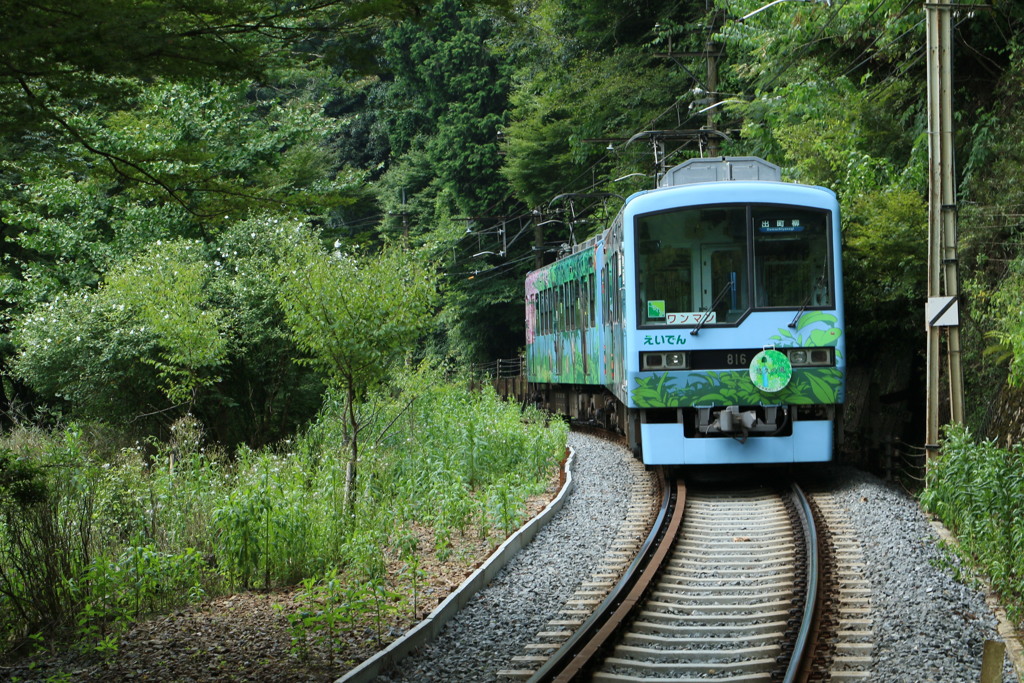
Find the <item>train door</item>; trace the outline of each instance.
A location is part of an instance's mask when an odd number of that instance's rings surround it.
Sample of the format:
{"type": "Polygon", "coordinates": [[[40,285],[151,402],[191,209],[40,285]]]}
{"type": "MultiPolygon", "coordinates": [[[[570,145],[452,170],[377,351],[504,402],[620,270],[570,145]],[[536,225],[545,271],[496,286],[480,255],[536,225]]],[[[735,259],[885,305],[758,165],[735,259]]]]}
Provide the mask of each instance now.
{"type": "Polygon", "coordinates": [[[712,244],[701,246],[701,268],[700,311],[714,310],[716,315],[710,322],[724,323],[736,320],[746,307],[746,287],[744,275],[746,268],[746,254],[744,249],[734,244],[716,245],[712,244]]]}

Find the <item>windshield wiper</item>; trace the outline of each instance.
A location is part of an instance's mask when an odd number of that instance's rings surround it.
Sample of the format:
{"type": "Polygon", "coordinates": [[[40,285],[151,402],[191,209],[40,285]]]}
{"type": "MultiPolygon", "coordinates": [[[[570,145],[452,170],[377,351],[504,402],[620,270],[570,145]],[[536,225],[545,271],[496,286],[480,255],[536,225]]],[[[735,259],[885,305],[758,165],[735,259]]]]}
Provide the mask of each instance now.
{"type": "Polygon", "coordinates": [[[800,318],[803,314],[818,290],[821,287],[825,284],[826,272],[823,272],[819,277],[811,291],[803,303],[798,310],[794,318],[788,325],[789,328],[795,328],[800,318]]]}
{"type": "Polygon", "coordinates": [[[727,292],[734,289],[735,285],[735,280],[731,278],[715,298],[709,310],[703,315],[698,323],[690,333],[692,335],[697,335],[701,328],[710,318],[715,309],[727,292]]]}

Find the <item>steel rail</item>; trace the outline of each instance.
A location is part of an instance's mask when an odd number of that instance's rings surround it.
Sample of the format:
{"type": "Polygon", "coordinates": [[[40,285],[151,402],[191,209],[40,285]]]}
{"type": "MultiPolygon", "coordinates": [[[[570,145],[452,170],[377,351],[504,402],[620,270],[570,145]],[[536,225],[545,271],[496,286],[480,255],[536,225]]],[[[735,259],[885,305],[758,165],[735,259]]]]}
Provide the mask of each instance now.
{"type": "Polygon", "coordinates": [[[801,523],[804,528],[804,535],[807,557],[806,589],[803,616],[790,661],[783,679],[784,683],[794,683],[807,680],[811,674],[812,664],[820,611],[819,570],[820,566],[818,554],[818,536],[810,503],[801,488],[794,481],[791,485],[791,492],[801,516],[801,523]]]}
{"type": "Polygon", "coordinates": [[[662,469],[663,487],[662,504],[652,529],[634,560],[607,597],[591,615],[530,679],[528,683],[568,682],[576,679],[595,658],[646,592],[671,549],[682,522],[686,491],[684,483],[680,480],[669,480],[662,469]]]}

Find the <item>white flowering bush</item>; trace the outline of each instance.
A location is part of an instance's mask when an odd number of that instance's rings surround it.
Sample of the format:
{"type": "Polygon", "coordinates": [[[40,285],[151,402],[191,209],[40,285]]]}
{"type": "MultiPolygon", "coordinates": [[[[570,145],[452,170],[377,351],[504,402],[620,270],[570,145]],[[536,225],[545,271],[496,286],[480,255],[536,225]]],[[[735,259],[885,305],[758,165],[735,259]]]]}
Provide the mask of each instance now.
{"type": "Polygon", "coordinates": [[[11,364],[11,371],[40,395],[77,412],[80,417],[102,419],[118,415],[134,415],[142,406],[151,408],[162,403],[156,368],[139,360],[155,357],[158,341],[154,331],[136,318],[129,306],[106,290],[61,296],[38,306],[21,320],[14,333],[18,352],[11,364]]]}

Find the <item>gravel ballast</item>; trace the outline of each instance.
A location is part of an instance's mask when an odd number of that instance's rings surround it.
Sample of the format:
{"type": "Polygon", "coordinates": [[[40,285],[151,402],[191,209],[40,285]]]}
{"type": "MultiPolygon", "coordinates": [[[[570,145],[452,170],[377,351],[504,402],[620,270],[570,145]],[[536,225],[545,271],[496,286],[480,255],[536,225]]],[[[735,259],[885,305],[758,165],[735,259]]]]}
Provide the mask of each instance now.
{"type": "Polygon", "coordinates": [[[399,669],[377,677],[380,683],[439,681],[464,683],[495,680],[499,670],[512,668],[512,657],[523,654],[523,648],[547,622],[555,617],[567,598],[598,566],[626,514],[635,473],[646,477],[641,469],[631,467],[632,456],[625,449],[585,435],[571,434],[568,443],[576,452],[574,472],[575,488],[560,512],[513,561],[450,622],[436,640],[401,662],[399,669]]]}
{"type": "MultiPolygon", "coordinates": [[[[866,473],[847,467],[833,467],[830,474],[832,495],[848,510],[850,524],[856,530],[864,555],[866,576],[871,581],[875,639],[871,680],[880,682],[937,683],[966,683],[980,680],[982,651],[986,640],[997,640],[997,619],[986,603],[983,593],[956,580],[953,575],[959,561],[939,545],[938,535],[913,498],[901,489],[866,473]]],[[[1008,658],[1004,662],[1004,683],[1018,683],[1008,658]]]]}
{"type": "MultiPolygon", "coordinates": [[[[955,558],[939,547],[936,532],[911,496],[873,476],[848,467],[832,467],[827,470],[833,497],[850,513],[849,520],[862,545],[866,576],[872,585],[874,645],[871,681],[879,683],[967,683],[979,680],[984,641],[997,638],[996,619],[980,591],[954,579],[955,558]]],[[[552,521],[447,625],[436,640],[402,661],[398,669],[377,677],[378,683],[441,681],[495,681],[499,670],[513,668],[512,660],[547,622],[555,617],[569,595],[589,576],[604,554],[625,514],[633,478],[646,476],[642,470],[631,468],[627,450],[586,435],[572,434],[569,443],[576,451],[575,490],[552,521]]],[[[1004,683],[1017,683],[1009,659],[1004,664],[1004,683]]]]}

